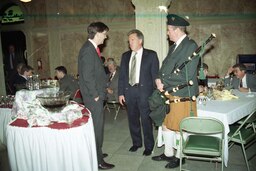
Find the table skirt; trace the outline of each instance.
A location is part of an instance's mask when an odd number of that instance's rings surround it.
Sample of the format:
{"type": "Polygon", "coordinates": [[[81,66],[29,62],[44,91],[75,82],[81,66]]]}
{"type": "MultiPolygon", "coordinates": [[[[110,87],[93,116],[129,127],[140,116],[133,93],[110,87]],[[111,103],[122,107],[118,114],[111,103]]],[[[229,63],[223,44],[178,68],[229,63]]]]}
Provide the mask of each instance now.
{"type": "Polygon", "coordinates": [[[12,171],[58,171],[90,171],[94,171],[98,170],[98,167],[96,151],[94,131],[93,127],[92,118],[90,117],[87,123],[77,127],[66,129],[53,129],[46,127],[35,127],[29,128],[19,127],[8,125],[7,128],[7,140],[8,154],[11,167],[12,171]]]}

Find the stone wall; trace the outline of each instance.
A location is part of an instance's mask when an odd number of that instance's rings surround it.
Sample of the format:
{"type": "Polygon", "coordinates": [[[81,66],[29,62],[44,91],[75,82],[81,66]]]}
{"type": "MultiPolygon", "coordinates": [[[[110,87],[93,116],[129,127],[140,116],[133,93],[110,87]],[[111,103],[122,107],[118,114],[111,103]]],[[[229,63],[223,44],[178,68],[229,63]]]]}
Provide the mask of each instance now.
{"type": "MultiPolygon", "coordinates": [[[[12,0],[21,6],[26,16],[24,24],[13,26],[1,26],[0,31],[17,29],[23,31],[26,37],[29,60],[29,64],[36,68],[37,60],[41,59],[43,63],[43,70],[37,71],[43,77],[54,77],[54,68],[59,65],[63,65],[67,67],[69,73],[73,74],[77,74],[77,57],[81,46],[86,40],[86,28],[92,21],[102,21],[110,27],[109,36],[101,54],[106,57],[114,57],[120,64],[120,58],[123,52],[128,50],[127,36],[127,32],[135,27],[135,22],[134,7],[130,0],[110,0],[106,1],[100,0],[33,0],[29,3],[22,3],[17,0],[12,0]]],[[[169,9],[169,13],[176,13],[185,16],[189,16],[191,25],[188,29],[189,35],[192,38],[200,45],[211,33],[216,33],[217,38],[208,44],[206,48],[207,52],[204,56],[204,60],[209,66],[209,71],[211,75],[217,74],[222,75],[225,73],[227,68],[235,63],[237,54],[256,54],[256,41],[255,37],[256,27],[255,17],[256,5],[255,0],[234,0],[230,1],[224,0],[172,0],[169,9]]],[[[10,1],[4,0],[0,2],[0,7],[10,1]]]]}

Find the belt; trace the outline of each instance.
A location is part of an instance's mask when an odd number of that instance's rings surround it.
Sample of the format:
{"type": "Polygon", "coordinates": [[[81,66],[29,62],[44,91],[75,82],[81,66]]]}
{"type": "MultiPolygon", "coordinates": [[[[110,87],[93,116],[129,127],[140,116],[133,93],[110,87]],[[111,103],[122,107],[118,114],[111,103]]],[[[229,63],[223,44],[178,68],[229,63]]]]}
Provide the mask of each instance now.
{"type": "Polygon", "coordinates": [[[141,84],[137,83],[132,86],[133,87],[139,87],[140,85],[141,84]]]}

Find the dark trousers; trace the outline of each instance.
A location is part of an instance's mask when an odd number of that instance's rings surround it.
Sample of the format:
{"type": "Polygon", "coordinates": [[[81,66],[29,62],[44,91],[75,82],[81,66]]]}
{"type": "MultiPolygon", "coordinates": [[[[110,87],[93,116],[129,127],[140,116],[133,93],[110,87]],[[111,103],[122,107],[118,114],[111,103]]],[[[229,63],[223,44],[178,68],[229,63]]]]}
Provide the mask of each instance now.
{"type": "Polygon", "coordinates": [[[99,164],[103,162],[102,149],[103,142],[104,128],[104,117],[103,104],[103,100],[98,100],[97,103],[94,99],[88,98],[83,98],[84,103],[85,107],[86,107],[90,110],[93,121],[95,136],[96,145],[97,155],[98,162],[99,164]]]}
{"type": "Polygon", "coordinates": [[[138,146],[142,146],[142,142],[141,127],[142,125],[144,142],[145,149],[150,150],[152,150],[154,146],[153,127],[151,118],[149,117],[150,111],[148,101],[148,97],[144,97],[140,95],[140,88],[138,87],[130,87],[129,91],[126,96],[125,98],[126,100],[128,116],[129,128],[132,140],[133,145],[138,146]]]}

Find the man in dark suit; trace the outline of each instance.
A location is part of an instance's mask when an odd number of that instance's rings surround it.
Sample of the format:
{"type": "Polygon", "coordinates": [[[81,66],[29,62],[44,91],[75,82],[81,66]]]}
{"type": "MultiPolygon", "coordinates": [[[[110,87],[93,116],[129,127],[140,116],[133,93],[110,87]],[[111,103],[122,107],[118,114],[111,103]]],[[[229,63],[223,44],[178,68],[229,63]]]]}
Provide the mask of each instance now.
{"type": "Polygon", "coordinates": [[[251,92],[256,92],[256,75],[250,74],[246,72],[246,66],[243,64],[235,64],[234,66],[229,68],[224,80],[224,84],[227,85],[231,86],[232,88],[237,89],[242,92],[249,92],[249,88],[251,92]],[[235,76],[236,77],[232,76],[232,72],[235,76]]]}
{"type": "Polygon", "coordinates": [[[95,136],[97,153],[98,165],[99,169],[110,169],[114,167],[114,165],[105,162],[103,159],[102,147],[103,143],[104,124],[103,109],[103,102],[105,98],[106,86],[107,78],[100,57],[97,52],[98,45],[102,44],[107,37],[107,33],[109,29],[104,23],[100,22],[94,22],[89,25],[87,29],[88,35],[88,39],[83,45],[79,53],[78,60],[79,84],[83,99],[84,105],[91,111],[94,127],[95,136]]]}
{"type": "Polygon", "coordinates": [[[27,65],[24,64],[24,66],[23,64],[20,70],[20,73],[17,74],[13,83],[15,88],[15,91],[18,91],[22,89],[26,88],[26,83],[30,75],[31,77],[33,74],[33,68],[31,66],[27,65]]]}
{"type": "Polygon", "coordinates": [[[118,86],[119,72],[119,68],[113,58],[108,58],[106,64],[109,71],[109,74],[107,74],[108,79],[107,88],[107,100],[110,101],[118,101],[118,86]]]}
{"type": "Polygon", "coordinates": [[[59,66],[55,68],[56,77],[58,78],[60,87],[59,91],[62,91],[67,92],[71,94],[70,97],[72,99],[73,99],[76,92],[79,88],[78,81],[79,80],[77,80],[73,77],[72,76],[67,74],[67,69],[63,66],[59,66]]]}
{"type": "Polygon", "coordinates": [[[119,80],[118,87],[119,101],[121,105],[127,105],[129,127],[133,145],[129,150],[132,152],[137,151],[138,148],[142,147],[141,124],[142,123],[145,150],[142,154],[147,156],[151,154],[154,146],[154,140],[152,131],[153,131],[151,118],[149,117],[150,111],[148,102],[148,98],[152,93],[155,85],[154,81],[156,77],[159,70],[159,63],[158,58],[156,52],[148,49],[143,48],[144,37],[142,32],[138,30],[133,30],[128,33],[129,39],[129,45],[131,50],[124,53],[121,60],[119,80]]]}
{"type": "Polygon", "coordinates": [[[10,92],[11,94],[15,93],[15,88],[12,86],[15,80],[13,79],[17,76],[16,73],[17,65],[20,63],[24,63],[25,65],[25,59],[23,53],[19,53],[15,50],[15,46],[12,44],[11,43],[8,47],[8,52],[5,53],[4,62],[4,68],[6,81],[7,81],[10,87],[10,92]]]}
{"type": "MultiPolygon", "coordinates": [[[[198,46],[194,40],[188,38],[186,32],[186,28],[189,24],[185,19],[181,17],[174,14],[169,14],[167,17],[167,25],[168,31],[167,33],[170,40],[174,42],[169,51],[166,57],[163,62],[156,81],[157,88],[162,92],[173,88],[179,85],[184,84],[191,80],[193,81],[193,85],[184,88],[177,91],[173,93],[169,96],[169,100],[173,100],[173,98],[189,98],[198,94],[197,68],[199,60],[197,56],[191,61],[177,74],[174,73],[174,70],[186,61],[187,61],[189,56],[191,56],[198,46]]],[[[163,138],[165,143],[165,149],[164,153],[158,156],[151,157],[154,161],[166,161],[170,162],[164,167],[169,168],[175,168],[179,166],[179,149],[178,145],[177,140],[179,140],[179,124],[182,119],[191,115],[196,116],[197,114],[196,106],[196,102],[188,100],[187,101],[176,103],[170,103],[170,112],[165,116],[162,127],[163,138]],[[174,149],[177,149],[176,155],[174,149]]]]}

